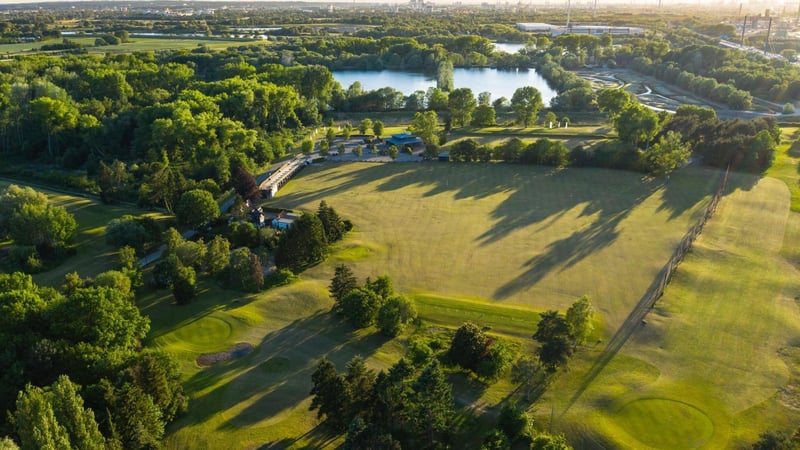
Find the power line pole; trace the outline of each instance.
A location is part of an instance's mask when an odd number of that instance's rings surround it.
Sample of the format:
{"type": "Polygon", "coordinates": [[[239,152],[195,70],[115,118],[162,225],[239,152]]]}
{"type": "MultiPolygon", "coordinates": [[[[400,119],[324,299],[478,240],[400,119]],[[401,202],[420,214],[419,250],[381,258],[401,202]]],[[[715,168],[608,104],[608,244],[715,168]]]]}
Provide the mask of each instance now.
{"type": "Polygon", "coordinates": [[[772,17],[770,17],[769,20],[768,28],[767,33],[765,40],[765,44],[764,51],[765,55],[768,51],[769,47],[769,39],[771,30],[772,22],[772,17]]]}
{"type": "Polygon", "coordinates": [[[746,24],[748,16],[746,16],[745,15],[744,20],[742,27],[742,33],[740,45],[744,45],[745,32],[746,28],[746,24]]]}

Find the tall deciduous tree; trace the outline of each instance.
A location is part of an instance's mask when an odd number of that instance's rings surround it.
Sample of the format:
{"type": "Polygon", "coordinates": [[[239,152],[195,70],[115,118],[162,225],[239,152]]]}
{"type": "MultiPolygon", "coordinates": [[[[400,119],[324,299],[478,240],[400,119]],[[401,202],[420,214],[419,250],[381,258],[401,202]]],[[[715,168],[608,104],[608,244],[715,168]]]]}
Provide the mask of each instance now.
{"type": "Polygon", "coordinates": [[[56,205],[47,205],[25,204],[12,215],[10,223],[10,233],[16,244],[24,245],[34,245],[38,247],[46,247],[53,248],[63,245],[73,234],[77,227],[74,217],[64,207],[56,205]]]}
{"type": "Polygon", "coordinates": [[[345,295],[342,301],[342,313],[351,323],[355,328],[364,328],[372,325],[375,321],[378,312],[384,300],[373,291],[365,288],[356,288],[345,295]]]}
{"type": "Polygon", "coordinates": [[[438,146],[439,142],[437,133],[438,123],[438,117],[435,111],[416,112],[409,128],[410,131],[418,136],[422,139],[426,146],[438,146]]]}
{"type": "Polygon", "coordinates": [[[58,422],[52,405],[48,400],[46,394],[42,389],[28,385],[24,392],[19,393],[13,418],[16,431],[19,437],[22,450],[57,449],[71,449],[68,432],[65,427],[58,422]]]}
{"type": "Polygon", "coordinates": [[[688,144],[684,142],[680,133],[669,131],[660,138],[658,142],[645,152],[644,157],[647,163],[649,171],[653,174],[667,176],[682,164],[686,162],[690,156],[691,152],[688,144]]]}
{"type": "Polygon", "coordinates": [[[550,310],[542,314],[533,338],[541,344],[538,351],[539,359],[553,371],[559,365],[565,363],[572,350],[569,344],[569,327],[565,319],[559,315],[558,311],[550,310]]]}
{"type": "Polygon", "coordinates": [[[248,172],[244,167],[240,166],[235,169],[235,170],[232,176],[232,181],[234,188],[239,196],[246,200],[255,201],[259,200],[261,197],[261,193],[253,175],[248,172]]]}
{"type": "Polygon", "coordinates": [[[453,90],[454,86],[453,77],[453,63],[449,60],[444,60],[439,63],[437,70],[437,88],[443,91],[449,91],[453,90]]]}
{"type": "Polygon", "coordinates": [[[449,358],[458,365],[464,368],[475,371],[478,367],[482,358],[486,355],[489,343],[487,338],[481,329],[472,323],[468,322],[461,325],[457,330],[452,340],[448,354],[449,358]]]}
{"type": "Polygon", "coordinates": [[[372,131],[373,125],[373,123],[371,119],[367,118],[361,120],[358,127],[359,130],[362,135],[366,135],[368,131],[372,131]]]}
{"type": "Polygon", "coordinates": [[[657,114],[651,110],[637,103],[633,103],[623,110],[617,117],[614,124],[620,139],[624,142],[637,146],[643,143],[649,144],[658,132],[661,126],[657,114]]]}
{"type": "Polygon", "coordinates": [[[230,259],[230,245],[227,239],[220,235],[216,235],[207,245],[207,248],[204,265],[206,271],[213,276],[219,274],[228,266],[230,259]]]}
{"type": "Polygon", "coordinates": [[[383,334],[389,337],[394,337],[400,334],[406,325],[417,318],[417,312],[413,302],[409,299],[400,295],[396,295],[387,299],[378,312],[376,322],[379,328],[383,334]]]}
{"type": "Polygon", "coordinates": [[[459,88],[451,91],[448,100],[448,108],[452,118],[455,123],[463,126],[471,121],[473,111],[477,108],[477,103],[471,89],[469,88],[459,88]]]}
{"type": "Polygon", "coordinates": [[[536,117],[543,104],[540,92],[534,87],[530,86],[526,86],[517,89],[514,93],[511,100],[511,107],[517,118],[517,122],[527,127],[534,123],[536,117]]]}
{"type": "Polygon", "coordinates": [[[383,122],[379,120],[376,120],[372,125],[372,130],[375,136],[379,138],[383,135],[385,126],[383,122]]]}
{"type": "Polygon", "coordinates": [[[590,300],[588,296],[584,295],[574,302],[566,312],[565,319],[569,328],[569,334],[574,345],[581,345],[585,343],[594,328],[592,322],[594,311],[590,300]]]}
{"type": "Polygon", "coordinates": [[[219,216],[220,213],[219,206],[211,193],[202,189],[193,189],[182,194],[178,203],[175,211],[179,221],[184,224],[193,228],[197,228],[209,222],[219,216]]]}

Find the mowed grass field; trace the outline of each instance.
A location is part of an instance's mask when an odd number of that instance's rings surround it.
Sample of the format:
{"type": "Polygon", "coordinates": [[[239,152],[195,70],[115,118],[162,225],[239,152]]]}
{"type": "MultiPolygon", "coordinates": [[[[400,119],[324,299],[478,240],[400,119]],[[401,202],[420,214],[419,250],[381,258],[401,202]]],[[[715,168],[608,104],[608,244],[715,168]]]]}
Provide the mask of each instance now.
{"type": "MultiPolygon", "coordinates": [[[[242,295],[204,283],[202,296],[186,307],[175,307],[165,291],[147,296],[140,304],[153,321],[149,341],[177,355],[186,376],[186,387],[192,401],[189,412],[171,425],[165,448],[326,448],[342,442],[325,434],[309,406],[310,375],[321,357],[327,356],[341,368],[356,353],[366,357],[368,365],[377,369],[388,367],[403,355],[408,335],[389,341],[373,330],[356,331],[331,314],[327,287],[336,264],[350,264],[360,279],[389,273],[397,290],[414,296],[426,328],[455,328],[468,319],[516,343],[522,352],[533,351],[532,335],[539,312],[553,307],[563,310],[580,295],[589,294],[598,309],[596,338],[603,340],[621,323],[707,202],[721,175],[718,171],[690,168],[673,177],[671,183],[644,179],[640,174],[592,169],[553,171],[546,168],[503,165],[409,164],[318,164],[305,169],[267,205],[314,210],[323,198],[356,227],[324,263],[303,273],[301,282],[255,295],[242,295]],[[194,362],[199,354],[223,351],[238,342],[248,342],[256,348],[250,355],[201,370],[194,362]]],[[[505,379],[487,388],[454,374],[458,404],[482,409],[494,407],[516,389],[505,379]]]]}
{"type": "MultiPolygon", "coordinates": [[[[139,51],[153,51],[173,49],[191,49],[203,45],[213,49],[222,49],[234,46],[245,45],[251,45],[264,42],[249,40],[216,38],[212,39],[204,39],[200,37],[192,38],[180,38],[131,36],[131,42],[113,45],[94,47],[96,36],[67,36],[68,39],[86,46],[89,53],[105,54],[109,52],[116,53],[125,53],[139,51]]],[[[42,45],[61,43],[61,40],[50,40],[42,42],[26,42],[10,44],[0,44],[0,59],[6,55],[27,54],[34,54],[39,52],[42,45]]]]}
{"type": "MultiPolygon", "coordinates": [[[[665,293],[622,350],[594,380],[587,380],[583,370],[571,370],[547,393],[538,410],[540,420],[552,423],[553,428],[571,434],[583,447],[610,446],[624,448],[748,448],[764,430],[794,431],[800,418],[800,340],[800,313],[797,302],[800,291],[800,277],[793,257],[800,242],[796,212],[790,212],[791,196],[786,182],[797,183],[796,161],[787,153],[780,154],[771,172],[783,179],[769,177],[760,179],[739,174],[736,178],[745,186],[724,197],[713,217],[674,276],[665,293]],[[583,390],[578,398],[573,393],[583,390]]],[[[591,354],[586,355],[586,366],[591,365],[591,354]]]]}

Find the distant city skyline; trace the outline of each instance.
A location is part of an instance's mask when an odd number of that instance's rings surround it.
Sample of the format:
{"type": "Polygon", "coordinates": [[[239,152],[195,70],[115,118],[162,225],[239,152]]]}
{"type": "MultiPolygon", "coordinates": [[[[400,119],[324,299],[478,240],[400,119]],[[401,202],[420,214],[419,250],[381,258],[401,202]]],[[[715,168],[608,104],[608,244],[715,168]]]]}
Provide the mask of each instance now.
{"type": "MultiPolygon", "coordinates": [[[[742,4],[746,7],[772,7],[776,10],[800,5],[800,2],[743,1],[737,0],[722,0],[711,5],[705,0],[597,0],[598,5],[607,5],[612,4],[617,5],[648,6],[661,4],[666,5],[682,5],[718,6],[721,4],[725,6],[734,6],[742,4]]],[[[407,4],[409,0],[390,1],[386,0],[326,0],[322,1],[306,0],[185,0],[181,3],[191,4],[196,3],[222,2],[243,3],[302,3],[316,4],[339,3],[390,4],[407,4]]],[[[512,5],[520,3],[525,4],[556,6],[561,3],[566,7],[568,0],[524,0],[520,1],[513,0],[425,0],[428,2],[440,5],[467,4],[479,4],[486,3],[491,4],[512,5]]],[[[94,3],[98,2],[129,3],[147,3],[159,0],[41,0],[37,1],[23,0],[0,0],[0,5],[5,4],[69,3],[94,3]]],[[[569,0],[576,7],[593,5],[595,0],[569,0]]]]}

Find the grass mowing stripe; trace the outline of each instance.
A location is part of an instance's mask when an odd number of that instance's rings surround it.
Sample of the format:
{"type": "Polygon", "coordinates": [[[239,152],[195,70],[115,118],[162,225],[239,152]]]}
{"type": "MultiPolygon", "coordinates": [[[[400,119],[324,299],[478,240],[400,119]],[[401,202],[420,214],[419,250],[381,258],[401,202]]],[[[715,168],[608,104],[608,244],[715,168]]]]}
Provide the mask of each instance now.
{"type": "Polygon", "coordinates": [[[414,295],[417,308],[421,318],[428,322],[454,327],[458,327],[463,323],[469,321],[480,327],[488,327],[490,332],[525,338],[529,338],[535,330],[535,325],[539,320],[539,314],[527,308],[509,306],[496,303],[481,302],[442,296],[433,294],[418,294],[414,295]]]}

